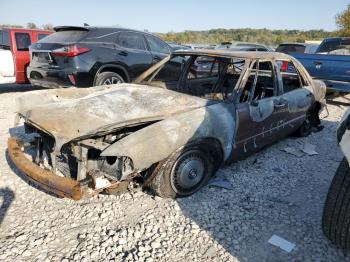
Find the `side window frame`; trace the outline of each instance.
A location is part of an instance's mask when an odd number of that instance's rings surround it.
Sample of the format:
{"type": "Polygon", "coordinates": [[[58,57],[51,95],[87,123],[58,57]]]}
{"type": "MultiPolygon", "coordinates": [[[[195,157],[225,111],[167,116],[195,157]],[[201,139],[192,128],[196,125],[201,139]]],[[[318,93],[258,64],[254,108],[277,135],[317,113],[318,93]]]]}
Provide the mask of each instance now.
{"type": "Polygon", "coordinates": [[[150,52],[160,53],[163,54],[167,54],[167,55],[171,54],[171,51],[170,46],[169,46],[164,42],[160,39],[157,38],[157,37],[150,35],[144,34],[144,36],[145,40],[150,52]],[[165,53],[157,51],[153,51],[151,47],[150,41],[148,40],[149,38],[152,39],[157,42],[157,41],[166,47],[167,52],[165,53]]]}
{"type": "Polygon", "coordinates": [[[147,43],[144,38],[142,34],[137,32],[125,31],[120,31],[116,36],[115,40],[116,44],[123,48],[131,49],[145,52],[149,50],[148,49],[147,43]],[[145,49],[143,49],[128,47],[121,45],[119,41],[119,37],[123,34],[130,34],[138,36],[142,40],[144,48],[145,49]]]}
{"type": "Polygon", "coordinates": [[[43,39],[49,35],[49,34],[38,33],[37,36],[37,41],[39,41],[43,39]]]}
{"type": "Polygon", "coordinates": [[[11,50],[11,46],[10,35],[9,31],[5,30],[0,30],[1,33],[0,38],[0,47],[5,50],[11,50]],[[5,38],[6,35],[6,40],[5,38]],[[6,42],[4,41],[7,40],[6,42]]]}
{"type": "Polygon", "coordinates": [[[300,72],[298,65],[291,60],[277,60],[280,61],[285,61],[292,64],[290,65],[294,66],[293,67],[298,78],[299,85],[300,86],[294,89],[289,91],[285,91],[285,86],[284,86],[282,73],[279,67],[278,70],[278,74],[280,75],[282,88],[281,87],[283,95],[296,90],[301,89],[311,84],[307,82],[309,81],[303,76],[302,72],[300,72]]]}
{"type": "Polygon", "coordinates": [[[15,32],[14,34],[15,36],[16,50],[19,51],[27,51],[29,50],[29,46],[32,44],[31,41],[31,35],[28,33],[19,32],[15,32]],[[29,42],[29,43],[28,47],[23,48],[19,48],[18,45],[18,39],[17,37],[21,35],[25,35],[28,36],[29,42]]]}
{"type": "Polygon", "coordinates": [[[246,85],[248,81],[249,76],[250,76],[254,66],[256,63],[256,70],[253,82],[251,87],[250,88],[249,92],[249,96],[246,102],[250,104],[253,100],[255,93],[256,86],[258,81],[259,74],[260,68],[259,70],[260,64],[265,62],[271,64],[271,74],[273,85],[273,96],[265,97],[261,99],[257,100],[259,101],[265,99],[267,99],[278,96],[281,94],[280,85],[278,78],[278,76],[275,63],[273,60],[261,59],[252,59],[250,65],[245,73],[247,76],[245,81],[242,81],[241,86],[241,91],[239,95],[238,96],[238,101],[243,94],[244,88],[246,85]]]}

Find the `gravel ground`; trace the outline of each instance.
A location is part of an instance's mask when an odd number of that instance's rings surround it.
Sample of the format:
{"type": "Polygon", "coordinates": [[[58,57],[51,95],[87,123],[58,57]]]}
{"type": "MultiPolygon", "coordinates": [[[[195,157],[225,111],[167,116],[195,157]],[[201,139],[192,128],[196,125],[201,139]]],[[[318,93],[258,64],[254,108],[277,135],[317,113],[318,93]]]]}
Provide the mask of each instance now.
{"type": "MultiPolygon", "coordinates": [[[[342,252],[333,247],[322,234],[320,226],[323,205],[330,182],[342,156],[336,145],[335,134],[336,125],[345,109],[345,105],[329,105],[330,116],[323,120],[324,130],[313,134],[306,138],[288,138],[244,160],[220,169],[220,174],[226,177],[235,186],[233,190],[207,186],[191,197],[174,201],[151,196],[136,189],[119,196],[99,195],[87,200],[76,202],[66,199],[59,199],[44,192],[30,184],[10,161],[6,153],[8,130],[13,124],[13,115],[14,98],[22,91],[22,87],[0,86],[0,189],[0,227],[0,261],[68,261],[72,260],[91,261],[111,260],[120,261],[294,261],[342,261],[346,260],[342,252]],[[288,146],[300,148],[307,142],[314,144],[319,155],[298,157],[286,153],[280,150],[288,146]],[[275,234],[296,244],[295,248],[288,253],[268,243],[268,239],[275,234]]],[[[32,88],[27,86],[23,90],[27,91],[32,88]]]]}

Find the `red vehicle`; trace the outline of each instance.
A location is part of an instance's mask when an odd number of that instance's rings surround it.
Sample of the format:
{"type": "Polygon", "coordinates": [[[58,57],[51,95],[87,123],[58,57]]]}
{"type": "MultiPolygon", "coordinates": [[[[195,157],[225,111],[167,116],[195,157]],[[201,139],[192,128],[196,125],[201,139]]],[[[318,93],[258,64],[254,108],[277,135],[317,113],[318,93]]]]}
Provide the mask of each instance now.
{"type": "Polygon", "coordinates": [[[53,32],[49,31],[36,29],[6,28],[0,28],[0,83],[16,83],[20,84],[29,82],[26,76],[26,68],[30,61],[29,46],[34,43],[40,40],[53,32]]]}

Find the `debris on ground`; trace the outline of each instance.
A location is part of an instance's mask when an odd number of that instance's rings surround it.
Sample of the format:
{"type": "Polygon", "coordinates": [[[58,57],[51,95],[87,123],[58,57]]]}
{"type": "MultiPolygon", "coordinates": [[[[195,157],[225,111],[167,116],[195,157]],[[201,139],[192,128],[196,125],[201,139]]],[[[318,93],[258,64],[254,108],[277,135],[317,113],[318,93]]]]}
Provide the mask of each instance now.
{"type": "Polygon", "coordinates": [[[302,157],[304,154],[301,150],[294,147],[287,147],[283,148],[283,152],[284,151],[288,153],[298,157],[302,157]]]}
{"type": "Polygon", "coordinates": [[[312,144],[308,143],[305,143],[303,148],[302,151],[308,155],[310,155],[308,156],[318,155],[318,152],[315,151],[316,146],[312,144]]]}
{"type": "Polygon", "coordinates": [[[276,235],[274,235],[268,240],[268,244],[269,243],[276,246],[289,253],[290,252],[292,251],[295,246],[295,244],[288,241],[283,238],[276,235]]]}

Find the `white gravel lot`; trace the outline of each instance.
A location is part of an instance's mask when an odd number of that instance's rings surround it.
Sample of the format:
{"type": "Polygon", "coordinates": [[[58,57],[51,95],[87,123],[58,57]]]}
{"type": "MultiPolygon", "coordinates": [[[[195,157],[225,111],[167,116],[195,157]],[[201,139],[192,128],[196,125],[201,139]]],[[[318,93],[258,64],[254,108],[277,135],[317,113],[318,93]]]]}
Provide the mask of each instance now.
{"type": "Polygon", "coordinates": [[[323,205],[330,182],[341,159],[342,155],[336,145],[335,132],[337,123],[346,108],[342,105],[329,105],[330,116],[323,120],[324,130],[305,138],[288,138],[244,160],[225,167],[220,170],[234,186],[234,191],[215,187],[205,187],[193,196],[175,201],[151,196],[138,190],[118,196],[99,195],[87,200],[75,201],[57,198],[31,185],[9,160],[6,152],[9,129],[13,124],[14,99],[23,87],[12,87],[0,86],[0,242],[0,261],[104,261],[108,260],[121,261],[345,261],[346,257],[323,236],[321,229],[321,218],[323,205]],[[313,156],[295,157],[280,150],[287,146],[301,148],[305,142],[314,144],[319,155],[313,156]],[[290,254],[267,242],[274,233],[296,244],[290,254]]]}

